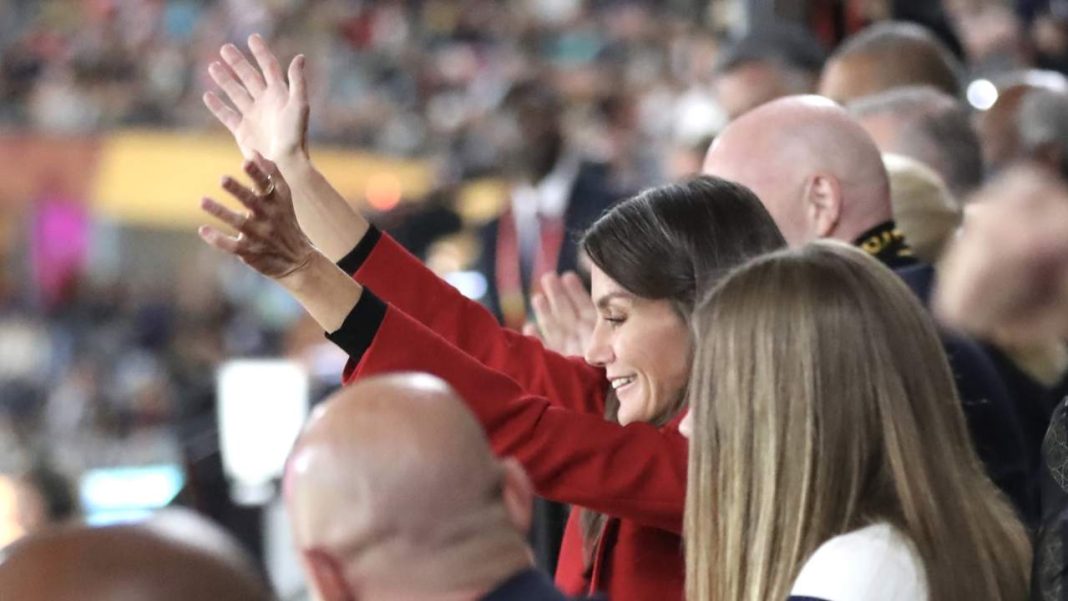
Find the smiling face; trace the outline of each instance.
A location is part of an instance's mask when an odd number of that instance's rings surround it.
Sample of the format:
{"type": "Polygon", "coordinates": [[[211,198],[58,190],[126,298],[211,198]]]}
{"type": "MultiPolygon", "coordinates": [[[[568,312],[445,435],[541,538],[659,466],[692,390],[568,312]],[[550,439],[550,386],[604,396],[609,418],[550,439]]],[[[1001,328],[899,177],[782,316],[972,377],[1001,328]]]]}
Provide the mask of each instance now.
{"type": "Polygon", "coordinates": [[[620,404],[617,421],[622,424],[654,421],[675,405],[682,394],[689,374],[691,346],[689,329],[668,300],[650,300],[637,296],[623,288],[595,265],[591,267],[592,295],[598,310],[598,319],[585,354],[586,362],[603,368],[620,404]]]}

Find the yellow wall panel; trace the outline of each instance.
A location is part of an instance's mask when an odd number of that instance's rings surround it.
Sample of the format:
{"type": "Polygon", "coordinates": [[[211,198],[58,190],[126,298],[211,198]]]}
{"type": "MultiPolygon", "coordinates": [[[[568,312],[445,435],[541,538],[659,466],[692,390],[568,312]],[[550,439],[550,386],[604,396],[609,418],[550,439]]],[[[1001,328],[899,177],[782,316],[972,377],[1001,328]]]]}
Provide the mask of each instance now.
{"type": "MultiPolygon", "coordinates": [[[[200,198],[207,195],[225,202],[228,198],[218,185],[223,174],[241,175],[241,156],[228,136],[146,131],[128,131],[114,134],[101,139],[98,169],[92,191],[94,209],[100,214],[123,222],[186,229],[191,229],[209,220],[199,209],[200,198]]],[[[387,159],[363,153],[325,148],[314,150],[313,155],[316,164],[345,197],[358,206],[362,205],[369,190],[390,190],[394,183],[405,198],[417,198],[428,192],[433,182],[430,169],[422,162],[387,159]]]]}

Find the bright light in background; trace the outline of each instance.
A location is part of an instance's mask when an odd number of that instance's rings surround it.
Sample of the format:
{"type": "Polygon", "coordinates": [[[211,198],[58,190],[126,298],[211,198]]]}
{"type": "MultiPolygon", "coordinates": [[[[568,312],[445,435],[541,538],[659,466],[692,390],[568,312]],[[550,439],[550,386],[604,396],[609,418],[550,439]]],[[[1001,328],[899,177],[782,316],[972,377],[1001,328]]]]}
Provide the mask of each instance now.
{"type": "Polygon", "coordinates": [[[475,271],[457,271],[443,275],[444,279],[466,297],[472,299],[477,300],[483,298],[488,290],[488,284],[485,277],[482,273],[475,271]]]}
{"type": "Polygon", "coordinates": [[[286,458],[306,418],[309,402],[309,386],[307,373],[296,362],[280,360],[236,360],[224,364],[217,372],[217,389],[220,441],[224,470],[234,483],[232,490],[235,502],[247,504],[262,504],[274,496],[273,481],[282,476],[286,458]]]}
{"type": "Polygon", "coordinates": [[[369,178],[365,193],[368,203],[375,209],[382,212],[392,210],[400,203],[402,196],[402,189],[400,181],[393,173],[377,173],[369,178]]]}
{"type": "Polygon", "coordinates": [[[145,518],[154,511],[171,503],[180,491],[184,483],[184,477],[181,468],[176,465],[167,464],[93,469],[86,472],[79,481],[79,495],[88,523],[92,525],[102,525],[135,521],[145,518]]]}
{"type": "Polygon", "coordinates": [[[969,84],[967,91],[967,100],[975,109],[984,111],[990,109],[997,101],[999,96],[997,88],[991,81],[984,79],[978,79],[969,84]]]}
{"type": "Polygon", "coordinates": [[[25,533],[25,529],[20,518],[19,493],[17,483],[13,478],[0,474],[0,548],[5,546],[21,538],[25,533]]]}

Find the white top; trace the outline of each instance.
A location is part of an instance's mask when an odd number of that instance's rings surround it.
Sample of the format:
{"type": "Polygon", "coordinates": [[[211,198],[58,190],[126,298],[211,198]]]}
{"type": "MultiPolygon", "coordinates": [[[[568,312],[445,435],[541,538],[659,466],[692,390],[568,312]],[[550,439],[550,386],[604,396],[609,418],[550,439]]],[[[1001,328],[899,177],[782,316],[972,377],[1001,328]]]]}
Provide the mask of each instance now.
{"type": "Polygon", "coordinates": [[[823,601],[927,601],[928,597],[923,563],[906,537],[889,524],[878,523],[833,538],[822,544],[803,566],[795,582],[789,600],[816,599],[823,601]]]}

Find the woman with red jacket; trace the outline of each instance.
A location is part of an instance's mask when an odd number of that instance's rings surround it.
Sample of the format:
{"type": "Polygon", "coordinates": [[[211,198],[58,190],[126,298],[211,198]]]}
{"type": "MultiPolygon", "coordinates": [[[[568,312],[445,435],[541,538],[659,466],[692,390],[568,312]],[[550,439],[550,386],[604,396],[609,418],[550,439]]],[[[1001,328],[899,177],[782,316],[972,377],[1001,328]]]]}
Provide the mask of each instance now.
{"type": "Polygon", "coordinates": [[[386,371],[419,370],[439,375],[456,388],[478,416],[498,453],[520,459],[542,497],[576,505],[566,528],[556,581],[568,593],[605,592],[613,599],[682,599],[683,561],[679,535],[685,495],[687,444],[678,431],[691,355],[688,315],[702,292],[726,270],[749,258],[785,244],[759,200],[744,188],[713,177],[652,189],[613,208],[589,230],[582,245],[592,260],[593,295],[599,312],[585,362],[546,351],[540,342],[500,327],[485,309],[457,292],[357,214],[310,164],[302,142],[307,113],[300,56],[291,64],[288,90],[279,67],[260,40],[250,40],[265,78],[232,46],[221,52],[240,82],[218,64],[211,71],[240,113],[210,95],[205,101],[234,134],[246,155],[268,151],[276,163],[247,163],[246,170],[264,193],[257,194],[228,179],[223,186],[250,209],[244,217],[205,199],[205,209],[241,232],[237,239],[203,227],[200,234],[211,244],[234,254],[290,291],[351,357],[344,380],[386,371]],[[295,217],[319,249],[310,246],[295,217]]]}

